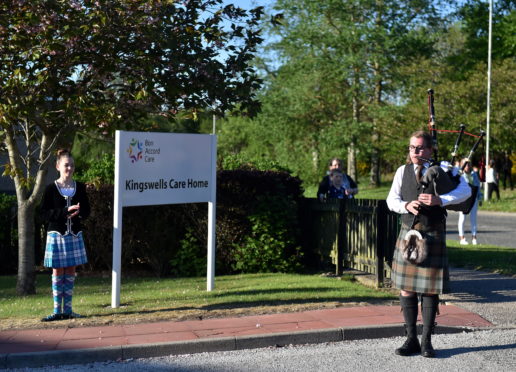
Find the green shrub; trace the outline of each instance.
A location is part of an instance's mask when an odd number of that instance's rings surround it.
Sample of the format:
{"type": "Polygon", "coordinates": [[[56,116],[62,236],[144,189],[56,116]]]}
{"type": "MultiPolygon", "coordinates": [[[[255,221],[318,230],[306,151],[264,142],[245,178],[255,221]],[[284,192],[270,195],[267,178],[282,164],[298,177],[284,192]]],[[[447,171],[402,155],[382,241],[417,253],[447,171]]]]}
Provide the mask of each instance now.
{"type": "Polygon", "coordinates": [[[198,277],[206,274],[206,266],[207,262],[206,253],[206,249],[200,245],[198,240],[193,234],[191,229],[188,230],[184,238],[179,242],[180,248],[177,252],[174,258],[170,261],[172,274],[179,277],[198,277]]]}
{"type": "Polygon", "coordinates": [[[293,272],[300,269],[302,254],[299,246],[296,246],[295,237],[288,228],[294,225],[297,218],[297,209],[288,196],[266,195],[261,198],[254,214],[248,216],[251,224],[251,233],[245,237],[243,243],[235,246],[235,261],[232,266],[235,271],[246,273],[273,272],[293,272]]]}
{"type": "Polygon", "coordinates": [[[252,159],[248,159],[244,157],[239,154],[228,154],[221,159],[219,164],[221,169],[226,170],[253,170],[268,171],[289,172],[289,170],[279,164],[279,163],[269,159],[261,158],[252,159]]]}
{"type": "Polygon", "coordinates": [[[84,170],[79,169],[77,173],[74,176],[75,179],[79,181],[92,184],[98,187],[101,185],[110,185],[114,184],[114,168],[115,158],[114,154],[108,154],[106,153],[101,156],[100,160],[93,162],[84,170]]]}

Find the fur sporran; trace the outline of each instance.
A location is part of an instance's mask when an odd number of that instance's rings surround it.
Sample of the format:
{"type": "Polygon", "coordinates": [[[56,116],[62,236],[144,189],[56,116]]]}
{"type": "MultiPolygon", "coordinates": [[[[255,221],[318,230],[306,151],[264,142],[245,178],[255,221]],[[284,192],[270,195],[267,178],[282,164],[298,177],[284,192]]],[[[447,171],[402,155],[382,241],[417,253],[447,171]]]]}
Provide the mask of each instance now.
{"type": "Polygon", "coordinates": [[[415,264],[420,264],[426,259],[428,255],[427,246],[425,240],[419,231],[415,230],[409,230],[401,243],[400,250],[404,259],[408,262],[415,264]]]}

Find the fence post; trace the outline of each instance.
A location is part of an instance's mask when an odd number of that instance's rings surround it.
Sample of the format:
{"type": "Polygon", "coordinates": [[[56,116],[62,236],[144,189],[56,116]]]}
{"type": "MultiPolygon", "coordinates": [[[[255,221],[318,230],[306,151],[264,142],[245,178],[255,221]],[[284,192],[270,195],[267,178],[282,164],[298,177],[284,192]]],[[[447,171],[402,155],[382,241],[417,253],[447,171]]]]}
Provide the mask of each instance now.
{"type": "Polygon", "coordinates": [[[377,205],[376,212],[376,229],[377,233],[376,240],[376,279],[378,287],[382,287],[384,282],[384,272],[385,250],[386,235],[387,219],[387,205],[385,200],[379,200],[377,205]]]}
{"type": "Polygon", "coordinates": [[[336,275],[338,276],[342,275],[343,271],[344,251],[345,253],[347,246],[346,223],[347,215],[346,208],[347,200],[343,199],[339,201],[339,206],[337,238],[336,267],[336,275]]]}

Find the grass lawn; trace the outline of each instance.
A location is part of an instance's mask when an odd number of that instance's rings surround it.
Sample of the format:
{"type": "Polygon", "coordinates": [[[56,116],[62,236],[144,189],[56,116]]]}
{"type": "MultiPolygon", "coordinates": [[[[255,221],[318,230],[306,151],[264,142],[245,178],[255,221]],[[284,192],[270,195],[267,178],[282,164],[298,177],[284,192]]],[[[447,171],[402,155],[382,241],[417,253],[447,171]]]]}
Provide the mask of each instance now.
{"type": "Polygon", "coordinates": [[[158,279],[153,277],[139,278],[122,278],[121,295],[121,308],[111,309],[111,278],[85,277],[79,274],[74,295],[74,310],[88,318],[46,323],[40,322],[40,318],[52,312],[52,302],[50,284],[50,274],[37,276],[37,294],[33,296],[17,297],[15,293],[15,276],[0,276],[0,330],[27,328],[39,328],[60,326],[87,326],[163,320],[180,320],[296,311],[371,303],[378,304],[391,302],[396,297],[391,293],[368,288],[354,281],[350,275],[338,278],[315,275],[283,274],[252,274],[215,277],[215,290],[206,292],[206,278],[170,278],[158,279]]]}
{"type": "Polygon", "coordinates": [[[466,246],[460,245],[458,241],[454,240],[447,240],[447,245],[450,265],[458,267],[463,267],[471,269],[489,271],[507,275],[516,275],[516,249],[484,245],[479,245],[475,246],[471,245],[466,246]]]}

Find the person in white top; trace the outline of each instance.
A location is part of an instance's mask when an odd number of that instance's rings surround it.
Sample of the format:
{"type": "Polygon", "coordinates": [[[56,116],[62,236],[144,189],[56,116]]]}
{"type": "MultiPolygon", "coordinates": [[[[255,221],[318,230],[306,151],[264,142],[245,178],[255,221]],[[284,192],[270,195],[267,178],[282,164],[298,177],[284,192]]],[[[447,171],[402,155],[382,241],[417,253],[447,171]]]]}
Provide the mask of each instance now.
{"type": "Polygon", "coordinates": [[[439,300],[438,295],[448,290],[448,265],[446,247],[446,211],[444,207],[449,204],[457,204],[467,199],[472,193],[465,181],[461,181],[458,187],[445,195],[437,195],[433,181],[426,184],[421,181],[430,165],[424,161],[432,156],[432,136],[423,130],[411,134],[408,150],[407,163],[397,169],[387,200],[389,209],[401,215],[402,224],[392,262],[391,278],[393,286],[400,289],[400,302],[404,316],[407,339],[401,347],[395,350],[396,355],[407,356],[418,353],[425,357],[435,357],[435,352],[431,343],[431,336],[435,323],[439,300]],[[403,254],[403,243],[408,233],[414,230],[422,236],[426,258],[420,262],[416,263],[405,258],[403,254]],[[417,337],[418,292],[421,296],[421,302],[423,325],[423,331],[421,345],[417,337]]]}
{"type": "Polygon", "coordinates": [[[469,216],[470,220],[470,224],[472,239],[471,241],[473,245],[477,245],[477,214],[478,210],[479,202],[482,198],[482,193],[480,189],[480,180],[477,172],[473,171],[471,164],[468,159],[464,158],[461,162],[461,167],[465,167],[463,171],[462,176],[470,185],[478,188],[476,198],[470,211],[468,215],[464,214],[463,212],[459,212],[458,228],[459,236],[459,240],[461,245],[468,245],[469,243],[465,237],[464,228],[466,217],[469,216]]]}

